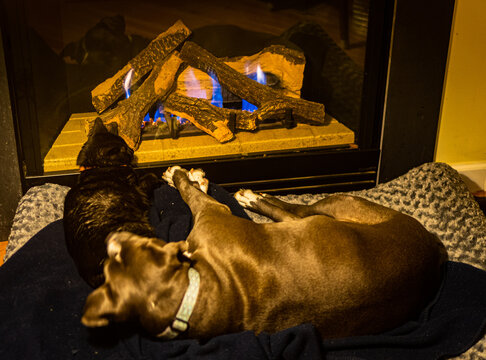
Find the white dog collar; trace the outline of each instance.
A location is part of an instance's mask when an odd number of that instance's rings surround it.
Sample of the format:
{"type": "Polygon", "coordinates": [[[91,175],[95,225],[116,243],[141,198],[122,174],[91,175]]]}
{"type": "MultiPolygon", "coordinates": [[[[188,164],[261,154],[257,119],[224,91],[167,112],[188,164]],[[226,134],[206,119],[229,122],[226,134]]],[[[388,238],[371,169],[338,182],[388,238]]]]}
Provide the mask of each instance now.
{"type": "Polygon", "coordinates": [[[198,294],[199,290],[200,280],[200,275],[198,271],[190,266],[188,272],[189,284],[185,294],[182,301],[181,305],[172,324],[165,329],[159,336],[165,338],[173,339],[181,333],[186,331],[188,327],[188,322],[191,315],[194,309],[198,294]]]}

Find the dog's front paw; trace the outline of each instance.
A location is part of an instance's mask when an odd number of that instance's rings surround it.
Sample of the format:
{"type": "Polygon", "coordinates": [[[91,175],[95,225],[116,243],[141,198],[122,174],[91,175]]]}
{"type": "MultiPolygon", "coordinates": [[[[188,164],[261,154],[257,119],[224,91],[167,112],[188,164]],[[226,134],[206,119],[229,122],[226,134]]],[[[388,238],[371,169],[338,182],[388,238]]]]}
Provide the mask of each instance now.
{"type": "Polygon", "coordinates": [[[252,204],[256,202],[261,199],[262,199],[262,196],[254,193],[252,190],[242,189],[240,190],[234,194],[235,199],[237,200],[239,204],[245,208],[249,208],[250,209],[252,208],[252,204]]]}
{"type": "Polygon", "coordinates": [[[170,186],[175,187],[174,180],[173,182],[173,177],[175,173],[175,171],[179,170],[183,171],[187,173],[187,170],[184,169],[179,166],[171,166],[173,167],[168,167],[166,171],[163,173],[162,177],[170,186]]]}
{"type": "Polygon", "coordinates": [[[176,171],[181,171],[185,172],[188,178],[193,184],[197,188],[206,193],[207,193],[209,185],[209,181],[205,178],[204,179],[205,173],[202,169],[192,169],[189,171],[178,166],[174,166],[168,168],[163,174],[162,178],[171,186],[175,187],[173,177],[176,171]]]}
{"type": "Polygon", "coordinates": [[[188,176],[191,181],[197,184],[199,188],[202,192],[207,193],[209,185],[209,181],[203,176],[205,176],[205,172],[201,169],[192,169],[188,172],[188,176]]]}

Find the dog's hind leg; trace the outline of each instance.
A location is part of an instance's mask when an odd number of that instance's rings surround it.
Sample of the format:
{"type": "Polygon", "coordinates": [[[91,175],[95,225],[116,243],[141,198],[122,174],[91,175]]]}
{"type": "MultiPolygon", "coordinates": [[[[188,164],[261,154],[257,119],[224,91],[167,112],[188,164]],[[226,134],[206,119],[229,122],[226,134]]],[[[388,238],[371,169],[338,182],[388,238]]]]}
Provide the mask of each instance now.
{"type": "Polygon", "coordinates": [[[326,215],[341,221],[347,221],[361,223],[370,225],[386,221],[399,214],[399,213],[391,209],[356,196],[341,194],[333,194],[313,204],[308,206],[308,210],[309,214],[319,214],[326,215]]]}
{"type": "Polygon", "coordinates": [[[393,210],[356,196],[344,194],[333,194],[310,205],[291,204],[269,195],[263,195],[263,198],[268,202],[300,217],[305,217],[315,215],[325,215],[341,221],[348,221],[366,224],[373,224],[385,221],[398,213],[393,210]]]}
{"type": "Polygon", "coordinates": [[[367,224],[372,224],[385,221],[392,217],[397,212],[387,208],[358,197],[342,194],[331,195],[311,205],[291,204],[270,195],[266,194],[257,195],[249,190],[240,190],[235,196],[242,206],[248,209],[270,218],[276,221],[282,221],[297,218],[301,218],[314,215],[325,215],[343,221],[349,221],[367,224]]]}
{"type": "MultiPolygon", "coordinates": [[[[246,190],[242,189],[235,193],[234,197],[243,207],[257,213],[268,217],[273,220],[278,222],[291,220],[301,218],[292,211],[287,210],[286,205],[293,205],[283,202],[275,202],[267,201],[270,196],[268,195],[259,195],[250,190],[246,190]]],[[[273,199],[280,201],[278,199],[271,197],[273,199]]]]}

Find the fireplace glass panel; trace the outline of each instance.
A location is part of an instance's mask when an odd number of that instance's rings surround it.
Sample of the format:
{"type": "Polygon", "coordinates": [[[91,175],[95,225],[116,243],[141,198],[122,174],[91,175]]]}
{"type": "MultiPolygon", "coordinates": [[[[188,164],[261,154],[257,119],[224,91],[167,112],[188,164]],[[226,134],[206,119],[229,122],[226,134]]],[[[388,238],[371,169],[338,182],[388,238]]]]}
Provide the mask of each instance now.
{"type": "MultiPolygon", "coordinates": [[[[142,144],[136,153],[140,166],[164,165],[194,159],[214,159],[256,156],[313,149],[352,149],[357,147],[362,121],[362,106],[369,9],[369,0],[288,1],[248,0],[229,2],[225,0],[129,1],[50,0],[44,1],[25,0],[15,4],[6,1],[2,4],[9,16],[2,33],[9,46],[9,72],[13,91],[12,95],[22,147],[22,154],[27,176],[77,172],[76,157],[87,136],[88,124],[98,116],[92,102],[92,90],[123,68],[158,36],[180,20],[192,31],[189,39],[219,58],[240,63],[240,71],[250,78],[280,91],[294,92],[292,96],[325,105],[324,124],[317,126],[298,122],[290,110],[284,119],[259,121],[257,130],[249,131],[233,129],[235,138],[222,142],[202,131],[200,126],[174,113],[164,111],[163,103],[154,102],[141,122],[142,144]],[[284,66],[275,59],[265,60],[261,52],[270,46],[279,46],[296,51],[305,58],[305,66],[289,70],[290,83],[296,78],[297,85],[290,86],[279,72],[284,66]],[[246,59],[252,56],[257,59],[251,62],[249,71],[246,59]]],[[[206,99],[216,106],[241,111],[251,104],[227,90],[210,76],[213,86],[210,91],[202,87],[187,95],[206,99]]],[[[125,93],[109,107],[113,109],[129,95],[125,93]]],[[[129,91],[138,91],[135,84],[129,91]]]]}

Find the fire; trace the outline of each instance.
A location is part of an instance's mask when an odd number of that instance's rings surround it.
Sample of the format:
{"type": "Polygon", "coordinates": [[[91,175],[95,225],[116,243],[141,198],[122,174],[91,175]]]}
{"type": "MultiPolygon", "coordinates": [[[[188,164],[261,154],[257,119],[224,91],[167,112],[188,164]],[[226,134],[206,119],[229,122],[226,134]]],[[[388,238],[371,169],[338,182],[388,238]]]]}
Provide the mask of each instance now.
{"type": "Polygon", "coordinates": [[[212,83],[212,95],[211,104],[218,107],[223,107],[223,102],[222,91],[221,87],[217,78],[214,74],[211,75],[212,83]]]}
{"type": "MultiPolygon", "coordinates": [[[[256,81],[261,84],[266,84],[266,76],[264,72],[262,70],[259,64],[257,66],[256,73],[248,75],[249,78],[256,81]]],[[[256,110],[257,110],[257,106],[254,105],[250,103],[243,99],[242,102],[242,110],[244,110],[252,112],[256,110]]],[[[248,66],[246,69],[247,73],[248,71],[248,66]]]]}
{"type": "Polygon", "coordinates": [[[185,80],[185,84],[188,85],[188,96],[190,97],[207,99],[206,91],[202,87],[201,89],[200,84],[192,68],[190,66],[187,71],[187,74],[185,80]]]}
{"type": "Polygon", "coordinates": [[[134,69],[130,69],[127,74],[124,80],[123,87],[125,91],[126,97],[127,98],[129,98],[131,94],[130,92],[130,88],[133,74],[134,73],[134,69]]]}
{"type": "MultiPolygon", "coordinates": [[[[125,77],[123,84],[123,86],[127,100],[131,95],[131,93],[130,89],[134,71],[134,69],[130,69],[125,77]]],[[[153,123],[156,123],[158,121],[164,122],[165,121],[165,117],[163,111],[163,106],[160,102],[157,106],[157,108],[153,118],[153,123]]],[[[145,124],[151,122],[152,120],[149,113],[147,113],[142,121],[141,127],[144,128],[145,124]]]]}
{"type": "MultiPolygon", "coordinates": [[[[130,69],[125,77],[123,84],[124,92],[125,90],[126,99],[128,99],[131,95],[130,89],[133,75],[134,71],[134,69],[130,69]]],[[[145,122],[150,122],[150,115],[147,113],[144,118],[141,125],[142,129],[144,126],[145,122]]]]}
{"type": "MultiPolygon", "coordinates": [[[[207,99],[208,97],[205,89],[200,86],[192,68],[188,68],[188,69],[185,81],[189,88],[188,95],[191,97],[207,99]]],[[[223,107],[223,98],[221,86],[217,78],[216,74],[212,73],[210,75],[212,83],[212,96],[210,100],[211,104],[218,107],[223,107]]],[[[142,122],[141,127],[143,128],[146,123],[166,122],[166,119],[163,104],[159,102],[156,107],[153,119],[148,112],[142,122]]],[[[266,84],[267,80],[265,74],[258,63],[255,73],[251,73],[247,76],[261,84],[266,84]]],[[[131,88],[134,69],[130,69],[124,79],[123,86],[125,93],[127,99],[131,96],[131,88]]],[[[242,110],[253,112],[257,109],[257,107],[243,99],[242,102],[242,110]]],[[[178,116],[174,117],[181,125],[188,121],[178,116]]],[[[247,64],[246,73],[249,74],[249,68],[247,64]]]]}
{"type": "Polygon", "coordinates": [[[164,122],[166,121],[164,112],[164,108],[162,103],[158,103],[155,114],[154,115],[154,122],[160,121],[158,122],[164,122]]]}
{"type": "MultiPolygon", "coordinates": [[[[184,79],[186,84],[188,88],[187,95],[196,98],[209,99],[205,89],[201,86],[199,81],[194,73],[193,68],[188,68],[186,78],[184,79]]],[[[222,91],[216,75],[214,73],[210,73],[211,80],[212,84],[212,91],[211,104],[218,107],[223,107],[222,91]]]]}
{"type": "Polygon", "coordinates": [[[266,76],[264,72],[262,70],[259,64],[257,67],[257,79],[256,79],[258,83],[262,84],[266,84],[266,76]]]}

